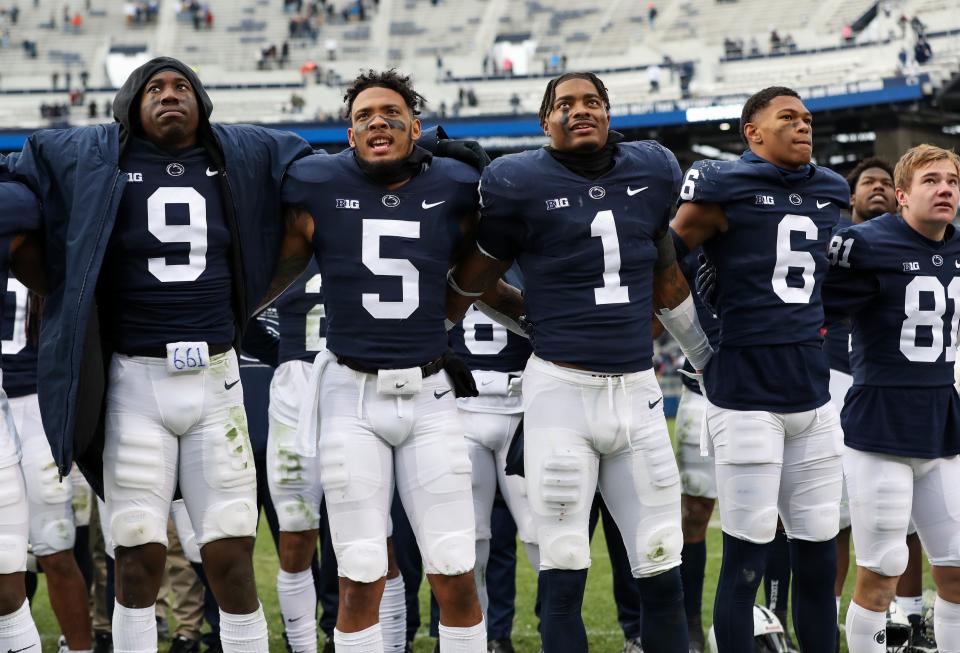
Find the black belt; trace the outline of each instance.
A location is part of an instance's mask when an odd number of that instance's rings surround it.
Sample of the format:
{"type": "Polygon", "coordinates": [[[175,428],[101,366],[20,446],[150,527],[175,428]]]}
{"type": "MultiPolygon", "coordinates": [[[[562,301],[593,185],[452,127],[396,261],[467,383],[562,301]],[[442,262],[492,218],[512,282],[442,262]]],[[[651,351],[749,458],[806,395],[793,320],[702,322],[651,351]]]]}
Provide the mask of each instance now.
{"type": "MultiPolygon", "coordinates": [[[[166,346],[161,347],[154,347],[136,348],[128,350],[117,350],[117,353],[128,356],[134,356],[158,358],[167,358],[167,353],[166,346]]],[[[211,356],[225,353],[233,349],[233,343],[225,343],[223,344],[208,344],[208,354],[211,356]]]]}
{"type": "MultiPolygon", "coordinates": [[[[348,357],[337,355],[336,359],[338,363],[355,371],[363,373],[376,375],[380,370],[348,357]]],[[[434,375],[444,369],[445,355],[441,356],[423,365],[420,365],[419,368],[424,378],[434,375]]]]}

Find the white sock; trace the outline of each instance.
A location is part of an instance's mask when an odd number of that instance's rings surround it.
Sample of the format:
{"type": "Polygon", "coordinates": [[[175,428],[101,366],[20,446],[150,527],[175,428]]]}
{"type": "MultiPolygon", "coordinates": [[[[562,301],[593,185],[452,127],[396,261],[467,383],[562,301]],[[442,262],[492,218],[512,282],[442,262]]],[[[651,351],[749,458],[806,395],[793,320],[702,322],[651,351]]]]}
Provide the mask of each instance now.
{"type": "Polygon", "coordinates": [[[115,601],[115,605],[112,623],[113,644],[115,653],[156,653],[158,648],[156,613],[155,604],[145,608],[127,608],[115,601]]]}
{"type": "Polygon", "coordinates": [[[29,602],[25,600],[21,607],[12,613],[0,616],[0,650],[29,650],[34,647],[37,653],[41,652],[41,641],[30,610],[29,602]]]}
{"type": "Polygon", "coordinates": [[[344,633],[335,628],[334,631],[334,642],[336,650],[340,653],[383,653],[384,647],[380,624],[379,623],[361,631],[350,633],[344,633]]]}
{"type": "Polygon", "coordinates": [[[912,597],[896,596],[895,600],[898,608],[902,612],[907,616],[914,615],[921,615],[923,606],[923,597],[921,596],[912,597]]]}
{"type": "Polygon", "coordinates": [[[848,607],[846,619],[846,637],[849,653],[885,653],[886,617],[886,611],[876,612],[866,609],[851,601],[848,607]]]}
{"type": "Polygon", "coordinates": [[[482,620],[479,624],[469,627],[448,627],[440,623],[439,628],[439,641],[441,653],[485,653],[487,649],[486,623],[482,620]]]}
{"type": "Polygon", "coordinates": [[[838,596],[834,598],[836,598],[836,602],[838,619],[838,626],[840,622],[839,619],[840,619],[841,599],[842,597],[838,596]]]}
{"type": "Polygon", "coordinates": [[[402,574],[394,578],[387,578],[379,609],[379,620],[385,653],[403,653],[406,645],[406,605],[405,586],[402,574]]]}
{"type": "Polygon", "coordinates": [[[934,633],[940,653],[960,653],[960,605],[944,600],[938,594],[934,606],[934,633]]]}
{"type": "Polygon", "coordinates": [[[491,539],[476,540],[475,547],[475,562],[474,571],[477,593],[482,613],[485,619],[489,602],[486,580],[486,571],[490,553],[491,539]]]}
{"type": "Polygon", "coordinates": [[[312,572],[309,568],[303,571],[292,573],[279,569],[277,579],[277,594],[286,634],[292,650],[302,653],[317,653],[317,622],[316,615],[317,597],[312,572]]]}
{"type": "Polygon", "coordinates": [[[269,641],[267,625],[261,604],[254,613],[239,615],[226,613],[220,610],[220,637],[224,653],[269,653],[269,641]]]}

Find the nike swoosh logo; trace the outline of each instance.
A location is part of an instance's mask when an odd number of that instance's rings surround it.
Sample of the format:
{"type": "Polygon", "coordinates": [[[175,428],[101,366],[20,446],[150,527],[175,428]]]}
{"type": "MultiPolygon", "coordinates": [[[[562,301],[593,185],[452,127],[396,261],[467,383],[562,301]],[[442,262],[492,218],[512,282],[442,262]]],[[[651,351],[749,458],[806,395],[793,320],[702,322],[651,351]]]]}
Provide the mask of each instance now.
{"type": "Polygon", "coordinates": [[[407,385],[407,382],[402,382],[404,383],[395,383],[395,387],[398,389],[401,389],[407,385]]]}
{"type": "Polygon", "coordinates": [[[821,203],[820,201],[816,201],[816,205],[818,209],[821,209],[831,204],[831,202],[827,202],[821,203]]]}
{"type": "Polygon", "coordinates": [[[955,266],[956,268],[960,268],[960,260],[955,260],[955,266]]]}
{"type": "Polygon", "coordinates": [[[633,189],[628,186],[628,187],[626,191],[628,195],[629,196],[633,196],[641,192],[645,191],[648,187],[642,187],[637,189],[633,189]]]}
{"type": "Polygon", "coordinates": [[[231,383],[224,382],[224,386],[225,390],[229,390],[235,386],[239,383],[240,379],[237,380],[231,383]]]}
{"type": "Polygon", "coordinates": [[[303,618],[304,615],[302,615],[295,618],[288,618],[287,621],[289,623],[293,623],[303,618]]]}
{"type": "Polygon", "coordinates": [[[657,406],[663,398],[661,395],[656,401],[652,402],[648,402],[648,409],[652,409],[657,406]]]}
{"type": "Polygon", "coordinates": [[[212,170],[208,167],[205,172],[206,172],[206,176],[210,177],[215,176],[219,174],[219,170],[212,170]]]}
{"type": "Polygon", "coordinates": [[[433,208],[442,204],[446,202],[445,201],[441,201],[432,203],[428,203],[424,200],[421,205],[423,210],[427,210],[433,208]]]}
{"type": "Polygon", "coordinates": [[[488,379],[481,382],[481,386],[485,386],[490,384],[493,381],[488,379]]]}
{"type": "Polygon", "coordinates": [[[8,653],[19,653],[23,651],[26,651],[32,648],[34,648],[35,644],[32,644],[28,646],[23,648],[14,650],[12,649],[8,649],[8,653]]]}
{"type": "Polygon", "coordinates": [[[452,389],[448,389],[442,392],[434,391],[434,395],[436,399],[440,399],[441,398],[448,393],[452,391],[452,389]]]}

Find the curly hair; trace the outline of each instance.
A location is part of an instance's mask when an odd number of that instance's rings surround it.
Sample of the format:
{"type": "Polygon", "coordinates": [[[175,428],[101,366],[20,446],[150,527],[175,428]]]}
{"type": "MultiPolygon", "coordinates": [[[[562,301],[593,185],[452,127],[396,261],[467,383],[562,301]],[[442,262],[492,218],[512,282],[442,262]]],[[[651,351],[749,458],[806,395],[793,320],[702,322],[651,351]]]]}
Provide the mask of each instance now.
{"type": "Polygon", "coordinates": [[[545,123],[553,105],[556,99],[556,89],[559,84],[570,79],[582,79],[591,82],[595,87],[608,113],[610,110],[610,102],[608,92],[606,87],[600,78],[592,72],[570,72],[561,75],[551,80],[546,87],[539,112],[539,119],[541,126],[545,123]]]}
{"type": "Polygon", "coordinates": [[[426,103],[426,98],[414,90],[410,77],[399,72],[395,69],[380,71],[370,70],[357,76],[348,88],[344,96],[345,108],[344,112],[347,119],[351,116],[353,105],[358,95],[366,89],[378,87],[395,91],[401,96],[413,115],[419,115],[421,110],[426,103]]]}
{"type": "Polygon", "coordinates": [[[892,165],[883,159],[876,157],[869,157],[860,161],[846,177],[851,193],[854,192],[860,177],[864,171],[870,168],[877,168],[883,170],[888,173],[892,180],[894,177],[894,169],[892,165]]]}
{"type": "Polygon", "coordinates": [[[757,114],[769,105],[771,101],[777,97],[786,96],[793,97],[801,99],[799,94],[794,90],[790,88],[781,86],[772,86],[763,89],[751,96],[745,103],[742,109],[739,128],[741,138],[748,146],[749,144],[744,133],[744,129],[747,123],[751,122],[757,114]]]}

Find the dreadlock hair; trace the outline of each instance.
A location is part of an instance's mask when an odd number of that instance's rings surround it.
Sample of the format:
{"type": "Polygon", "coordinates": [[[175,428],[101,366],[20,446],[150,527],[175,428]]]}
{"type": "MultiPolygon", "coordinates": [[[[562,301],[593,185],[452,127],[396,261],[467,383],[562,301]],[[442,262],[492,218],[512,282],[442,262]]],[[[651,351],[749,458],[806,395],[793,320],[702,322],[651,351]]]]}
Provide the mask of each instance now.
{"type": "Polygon", "coordinates": [[[597,75],[591,72],[569,72],[561,75],[551,80],[546,87],[539,112],[539,121],[541,125],[544,125],[556,99],[556,89],[559,84],[570,79],[582,79],[588,81],[594,85],[608,112],[610,111],[610,103],[607,88],[597,75]]]}
{"type": "Polygon", "coordinates": [[[346,105],[344,112],[346,118],[349,119],[352,113],[352,107],[358,95],[363,91],[370,88],[379,87],[395,91],[401,96],[413,115],[419,115],[422,108],[426,103],[426,99],[412,88],[410,76],[401,73],[394,69],[379,72],[369,68],[368,71],[357,76],[348,88],[343,98],[346,105]]]}
{"type": "Polygon", "coordinates": [[[751,122],[758,113],[768,106],[775,97],[786,96],[794,97],[801,99],[799,94],[791,88],[780,86],[772,86],[763,89],[751,96],[745,103],[742,110],[739,127],[741,139],[749,146],[744,130],[747,123],[751,122]]]}
{"type": "Polygon", "coordinates": [[[860,161],[846,177],[851,193],[853,193],[860,177],[866,169],[873,168],[878,168],[883,170],[889,174],[892,180],[894,176],[894,169],[892,165],[883,159],[876,157],[870,157],[860,161]]]}

